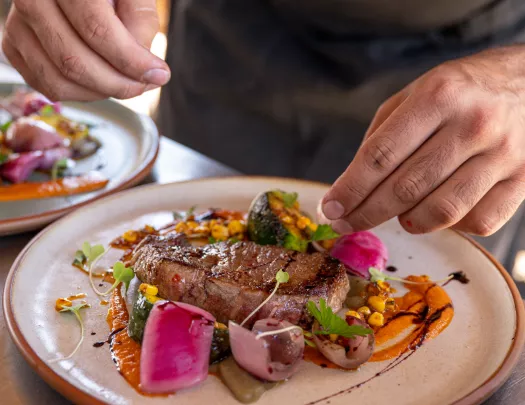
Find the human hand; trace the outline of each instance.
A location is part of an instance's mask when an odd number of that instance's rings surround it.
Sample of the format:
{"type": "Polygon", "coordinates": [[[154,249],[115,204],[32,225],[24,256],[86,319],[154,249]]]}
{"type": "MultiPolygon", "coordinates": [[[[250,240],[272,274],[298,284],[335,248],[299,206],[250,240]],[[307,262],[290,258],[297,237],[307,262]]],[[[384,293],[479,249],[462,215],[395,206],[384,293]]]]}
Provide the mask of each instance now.
{"type": "Polygon", "coordinates": [[[149,48],[159,26],[155,0],[117,0],[115,10],[113,0],[14,0],[6,23],[2,45],[5,55],[30,86],[39,91],[54,101],[65,100],[89,101],[111,97],[122,99],[130,98],[165,84],[169,80],[170,72],[165,62],[150,53],[149,48]]]}
{"type": "Polygon", "coordinates": [[[396,216],[405,230],[411,233],[425,233],[449,227],[469,233],[486,236],[495,232],[513,215],[525,197],[525,47],[517,46],[487,51],[471,57],[448,62],[430,71],[385,102],[377,112],[366,135],[366,139],[347,169],[333,185],[322,201],[323,214],[332,221],[333,229],[343,234],[372,228],[396,216]]]}

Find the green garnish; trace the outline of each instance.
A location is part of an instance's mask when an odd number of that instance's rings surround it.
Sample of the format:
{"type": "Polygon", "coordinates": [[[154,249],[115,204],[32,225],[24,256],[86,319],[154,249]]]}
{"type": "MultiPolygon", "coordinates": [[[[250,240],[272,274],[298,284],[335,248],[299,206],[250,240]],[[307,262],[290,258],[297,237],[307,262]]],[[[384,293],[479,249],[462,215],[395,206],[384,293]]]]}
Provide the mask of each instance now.
{"type": "Polygon", "coordinates": [[[208,239],[209,244],[214,244],[218,242],[218,240],[212,236],[211,235],[208,239]]]}
{"type": "Polygon", "coordinates": [[[39,113],[41,116],[48,117],[53,115],[56,114],[55,108],[50,104],[48,104],[41,108],[40,112],[39,113]]]}
{"type": "Polygon", "coordinates": [[[6,122],[0,126],[0,131],[4,132],[5,133],[11,125],[13,122],[14,121],[10,120],[6,122]]]}
{"type": "Polygon", "coordinates": [[[114,264],[113,269],[113,275],[115,279],[114,283],[108,292],[108,293],[118,286],[121,282],[125,284],[126,290],[126,294],[130,283],[134,276],[134,271],[132,267],[126,267],[120,260],[114,264]]]}
{"type": "Polygon", "coordinates": [[[65,158],[63,159],[57,160],[53,165],[51,172],[51,176],[52,180],[55,180],[59,177],[63,177],[64,170],[65,171],[68,167],[68,160],[69,159],[65,158]]]}
{"type": "Polygon", "coordinates": [[[430,281],[418,282],[414,281],[406,280],[402,278],[388,275],[375,268],[369,268],[370,280],[373,284],[379,281],[395,281],[407,284],[419,285],[432,284],[436,284],[446,282],[454,278],[454,274],[449,275],[447,278],[440,280],[434,281],[430,281]]]}
{"type": "Polygon", "coordinates": [[[311,239],[313,241],[320,241],[334,239],[340,237],[340,235],[333,230],[330,224],[322,224],[320,226],[319,224],[311,239]]]}
{"type": "Polygon", "coordinates": [[[56,362],[65,360],[69,359],[74,356],[74,355],[78,350],[83,342],[84,338],[84,326],[82,318],[80,314],[80,309],[90,307],[87,303],[84,302],[75,306],[68,306],[62,305],[60,312],[63,313],[69,312],[74,314],[78,321],[80,325],[81,329],[81,337],[75,348],[68,356],[61,358],[51,360],[51,362],[56,362]]]}
{"type": "Polygon", "coordinates": [[[296,192],[286,193],[288,192],[282,192],[282,199],[285,207],[288,208],[292,208],[296,202],[298,198],[298,193],[296,192]]]}
{"type": "Polygon", "coordinates": [[[235,243],[240,242],[240,239],[236,237],[233,237],[228,240],[232,243],[235,243]]]}
{"type": "MultiPolygon", "coordinates": [[[[92,245],[88,242],[84,242],[82,246],[82,252],[86,259],[86,264],[91,267],[95,262],[98,259],[105,253],[105,248],[101,244],[90,246],[92,245]]],[[[76,258],[76,253],[75,256],[76,258]]]]}
{"type": "Polygon", "coordinates": [[[197,207],[195,204],[194,206],[190,207],[190,208],[185,214],[185,220],[189,220],[190,218],[194,216],[194,213],[197,207]]]}
{"type": "Polygon", "coordinates": [[[319,308],[317,306],[314,301],[308,301],[307,308],[310,313],[318,322],[322,328],[314,333],[318,335],[323,335],[336,334],[343,337],[349,338],[353,338],[356,336],[364,336],[373,333],[372,329],[366,328],[359,325],[349,325],[345,320],[333,313],[331,307],[327,306],[325,299],[320,299],[319,308]]]}
{"type": "Polygon", "coordinates": [[[77,250],[75,253],[73,263],[72,263],[74,266],[84,268],[85,263],[86,265],[87,258],[84,254],[82,250],[77,250]]]}
{"type": "Polygon", "coordinates": [[[182,220],[184,218],[182,214],[180,212],[176,211],[174,211],[173,213],[172,211],[173,219],[173,220],[178,221],[182,220]]]}
{"type": "Polygon", "coordinates": [[[2,153],[0,153],[0,165],[4,163],[8,160],[9,156],[9,155],[2,153]]]}
{"type": "Polygon", "coordinates": [[[242,326],[256,313],[273,297],[281,284],[286,283],[289,281],[289,274],[281,269],[276,274],[276,284],[271,294],[255,309],[248,315],[240,325],[241,326],[242,326]]]}

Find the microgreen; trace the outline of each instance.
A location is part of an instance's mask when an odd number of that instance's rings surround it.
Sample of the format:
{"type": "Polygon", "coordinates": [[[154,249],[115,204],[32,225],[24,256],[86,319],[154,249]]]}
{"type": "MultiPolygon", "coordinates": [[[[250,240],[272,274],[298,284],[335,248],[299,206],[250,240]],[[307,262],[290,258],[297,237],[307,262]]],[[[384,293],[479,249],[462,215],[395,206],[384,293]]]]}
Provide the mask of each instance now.
{"type": "Polygon", "coordinates": [[[289,280],[289,274],[281,269],[276,274],[276,284],[273,290],[269,296],[256,308],[248,315],[240,325],[241,326],[242,326],[256,313],[269,301],[270,301],[277,291],[280,285],[280,284],[287,283],[289,280]]]}
{"type": "Polygon", "coordinates": [[[78,350],[83,342],[84,338],[84,327],[83,320],[80,314],[80,309],[90,307],[87,303],[84,302],[74,306],[70,306],[62,305],[60,312],[63,313],[69,312],[74,314],[78,321],[80,325],[81,329],[81,337],[75,348],[68,356],[61,358],[51,360],[51,362],[57,362],[69,359],[74,356],[74,355],[78,350]]]}
{"type": "Polygon", "coordinates": [[[48,117],[53,115],[57,113],[56,112],[54,106],[50,104],[49,104],[47,105],[46,105],[41,108],[39,113],[41,116],[48,117]]]}
{"type": "Polygon", "coordinates": [[[236,237],[233,237],[228,240],[232,243],[236,243],[240,241],[240,239],[236,237]]]}
{"type": "Polygon", "coordinates": [[[315,332],[315,334],[320,335],[336,334],[348,338],[353,338],[356,336],[365,336],[374,332],[370,329],[359,325],[349,325],[344,319],[333,313],[331,307],[329,307],[324,299],[320,299],[319,308],[317,306],[314,301],[308,301],[307,308],[310,313],[318,322],[323,329],[315,332]]]}
{"type": "Polygon", "coordinates": [[[296,192],[286,193],[288,192],[282,192],[282,199],[285,207],[288,208],[292,208],[296,202],[298,198],[298,193],[296,192]]]}
{"type": "Polygon", "coordinates": [[[4,134],[6,132],[13,122],[14,121],[10,120],[6,122],[0,126],[0,132],[1,130],[4,134]]]}
{"type": "Polygon", "coordinates": [[[58,177],[62,177],[64,172],[68,167],[68,160],[69,159],[65,158],[64,159],[60,159],[56,161],[53,165],[51,172],[51,176],[52,180],[56,180],[58,177]]]}
{"type": "Polygon", "coordinates": [[[132,267],[126,267],[120,260],[114,264],[113,269],[113,274],[115,281],[110,290],[114,289],[120,282],[124,283],[126,288],[126,292],[128,291],[129,285],[134,276],[134,271],[132,267]]]}
{"type": "Polygon", "coordinates": [[[190,207],[190,208],[185,214],[185,219],[187,220],[194,216],[195,211],[197,207],[195,204],[194,206],[190,207]]]}
{"type": "Polygon", "coordinates": [[[211,235],[208,239],[209,244],[214,244],[218,242],[218,240],[212,236],[211,235]]]}
{"type": "Polygon", "coordinates": [[[105,252],[105,248],[101,244],[95,245],[92,246],[89,242],[84,242],[82,246],[82,252],[86,258],[86,263],[88,266],[92,266],[105,252]]]}
{"type": "Polygon", "coordinates": [[[321,224],[320,226],[319,224],[311,239],[313,241],[320,241],[334,239],[339,237],[340,235],[334,231],[330,224],[321,224]]]}
{"type": "Polygon", "coordinates": [[[407,280],[402,278],[388,275],[375,268],[369,268],[370,280],[371,282],[386,281],[395,281],[400,282],[406,284],[418,285],[433,284],[438,284],[446,282],[454,278],[454,274],[449,275],[447,278],[440,280],[434,281],[430,281],[432,280],[420,282],[407,280]]]}
{"type": "Polygon", "coordinates": [[[172,212],[173,220],[178,221],[182,220],[184,218],[182,214],[181,213],[177,211],[174,211],[172,212]]]}

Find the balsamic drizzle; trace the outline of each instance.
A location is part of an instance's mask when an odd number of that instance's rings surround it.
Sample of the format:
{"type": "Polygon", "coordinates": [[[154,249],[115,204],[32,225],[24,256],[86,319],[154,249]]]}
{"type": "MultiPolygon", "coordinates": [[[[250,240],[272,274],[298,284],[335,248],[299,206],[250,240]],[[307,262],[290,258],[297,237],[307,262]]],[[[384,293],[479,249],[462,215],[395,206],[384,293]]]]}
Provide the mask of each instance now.
{"type": "Polygon", "coordinates": [[[125,329],[125,327],[124,327],[117,329],[110,333],[108,336],[107,340],[103,341],[100,341],[93,344],[93,347],[100,347],[104,345],[106,343],[111,344],[111,342],[114,336],[118,333],[125,329]]]}
{"type": "Polygon", "coordinates": [[[459,271],[449,274],[449,277],[452,276],[452,278],[442,285],[445,286],[453,280],[459,281],[462,284],[468,284],[470,281],[466,275],[463,271],[459,271]]]}

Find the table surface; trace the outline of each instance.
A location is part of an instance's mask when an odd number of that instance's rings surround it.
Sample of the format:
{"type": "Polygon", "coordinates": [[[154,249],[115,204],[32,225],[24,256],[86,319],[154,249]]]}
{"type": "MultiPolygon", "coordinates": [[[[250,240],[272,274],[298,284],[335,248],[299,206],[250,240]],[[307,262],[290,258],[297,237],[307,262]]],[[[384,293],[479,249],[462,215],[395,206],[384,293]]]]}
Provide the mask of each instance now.
{"type": "MultiPolygon", "coordinates": [[[[0,311],[0,398],[0,402],[11,405],[22,404],[56,405],[69,404],[69,401],[48,386],[25,361],[10,338],[2,311],[0,311]]],[[[237,172],[196,152],[170,140],[163,138],[158,159],[151,173],[145,182],[153,182],[164,183],[188,180],[205,177],[226,176],[238,174],[237,172]]],[[[484,405],[514,405],[525,404],[525,351],[515,369],[506,384],[488,400],[484,405]]],[[[9,270],[17,255],[36,233],[29,233],[0,238],[0,298],[3,298],[3,289],[9,270]]],[[[504,260],[504,255],[510,245],[509,232],[505,232],[481,242],[500,260],[504,260]]],[[[17,76],[11,72],[10,76],[0,67],[0,81],[16,81],[17,76]]],[[[508,224],[507,228],[515,231],[520,224],[522,215],[517,215],[515,220],[508,224]]],[[[2,309],[3,299],[0,302],[0,309],[2,309]]]]}

